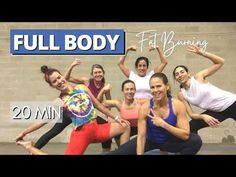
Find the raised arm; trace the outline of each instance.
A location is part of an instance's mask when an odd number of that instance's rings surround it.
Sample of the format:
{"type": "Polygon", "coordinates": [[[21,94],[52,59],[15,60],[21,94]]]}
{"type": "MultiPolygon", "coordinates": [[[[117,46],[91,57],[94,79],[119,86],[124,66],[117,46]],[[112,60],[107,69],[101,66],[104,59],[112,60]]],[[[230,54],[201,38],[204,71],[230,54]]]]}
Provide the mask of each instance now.
{"type": "Polygon", "coordinates": [[[127,78],[129,78],[130,73],[130,69],[124,64],[126,57],[127,56],[129,51],[136,51],[136,46],[129,46],[126,50],[126,51],[125,55],[120,57],[118,64],[118,65],[120,69],[127,78]]]}
{"type": "Polygon", "coordinates": [[[161,61],[160,65],[154,68],[154,72],[157,73],[158,73],[162,72],[165,67],[168,63],[168,62],[165,56],[164,55],[163,51],[162,50],[159,46],[154,46],[156,47],[152,46],[149,46],[149,51],[155,50],[156,49],[159,54],[160,60],[161,61]]]}
{"type": "Polygon", "coordinates": [[[193,46],[189,46],[187,49],[188,51],[202,56],[212,61],[213,63],[214,64],[209,67],[199,72],[195,75],[196,79],[201,81],[205,80],[205,78],[212,75],[222,67],[224,63],[224,59],[218,56],[208,52],[203,52],[201,48],[199,47],[193,46]]]}
{"type": "Polygon", "coordinates": [[[190,118],[198,120],[202,120],[206,122],[209,126],[214,127],[215,127],[219,126],[220,122],[215,118],[209,115],[205,114],[200,114],[196,113],[193,111],[191,106],[188,101],[185,100],[182,93],[180,91],[178,94],[178,98],[181,102],[182,101],[186,108],[188,114],[190,118]]]}
{"type": "Polygon", "coordinates": [[[137,145],[137,147],[136,152],[137,150],[137,155],[142,155],[144,154],[144,150],[146,141],[146,123],[147,115],[149,112],[149,102],[145,102],[147,103],[143,104],[139,110],[138,127],[137,145]]]}
{"type": "Polygon", "coordinates": [[[79,77],[75,78],[71,76],[72,69],[77,65],[80,65],[81,62],[80,59],[75,59],[67,70],[64,76],[67,81],[77,84],[83,84],[88,85],[88,78],[84,77],[79,77]]]}
{"type": "Polygon", "coordinates": [[[107,100],[111,100],[111,96],[110,92],[111,88],[111,84],[106,84],[101,90],[97,96],[97,100],[100,102],[104,101],[103,100],[103,96],[104,94],[107,100]]]}
{"type": "Polygon", "coordinates": [[[105,107],[110,108],[115,107],[119,112],[120,110],[121,101],[119,100],[104,100],[102,103],[105,107]]]}

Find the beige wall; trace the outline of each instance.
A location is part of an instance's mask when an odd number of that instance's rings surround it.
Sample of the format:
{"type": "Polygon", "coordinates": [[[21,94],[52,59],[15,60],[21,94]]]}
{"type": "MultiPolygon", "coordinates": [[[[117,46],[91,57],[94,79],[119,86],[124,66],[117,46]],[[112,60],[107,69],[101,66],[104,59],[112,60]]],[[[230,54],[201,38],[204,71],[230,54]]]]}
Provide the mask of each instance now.
{"type": "MultiPolygon", "coordinates": [[[[147,49],[148,44],[145,42],[143,48],[143,52],[140,51],[140,40],[135,34],[149,30],[153,30],[162,35],[165,31],[167,35],[171,31],[175,32],[172,41],[176,44],[178,40],[190,40],[194,42],[198,40],[202,41],[206,40],[208,43],[206,50],[221,56],[225,59],[225,65],[216,74],[209,78],[209,81],[223,89],[236,93],[236,81],[235,77],[236,73],[236,23],[192,23],[188,22],[182,23],[149,23],[145,22],[141,23],[100,23],[95,23],[0,23],[0,69],[1,75],[0,79],[1,83],[0,92],[0,142],[12,142],[17,133],[28,125],[22,124],[14,124],[10,122],[9,108],[12,101],[48,101],[58,96],[58,92],[47,85],[43,79],[43,75],[40,72],[40,66],[46,65],[57,68],[64,73],[66,68],[74,60],[76,56],[14,56],[10,55],[10,29],[118,29],[124,29],[126,33],[126,47],[130,45],[137,45],[139,49],[136,53],[134,52],[130,53],[126,63],[130,68],[134,69],[134,63],[136,58],[142,55],[147,56],[151,61],[150,69],[160,63],[157,52],[148,52],[147,49]]],[[[103,65],[106,72],[106,81],[112,84],[112,98],[121,98],[120,85],[125,78],[118,68],[117,63],[119,56],[79,56],[82,62],[81,66],[74,69],[73,76],[85,76],[89,77],[90,69],[91,65],[97,63],[103,65]]],[[[168,58],[169,63],[164,71],[167,75],[172,86],[173,95],[177,95],[178,85],[174,83],[171,73],[174,67],[179,64],[183,64],[189,66],[190,71],[194,73],[210,65],[211,62],[186,51],[186,46],[180,45],[175,47],[173,53],[168,58]]],[[[200,132],[204,142],[221,142],[221,139],[228,134],[230,134],[236,137],[235,121],[229,119],[217,129],[204,129],[200,132]]],[[[51,125],[49,125],[32,134],[27,138],[35,140],[39,138],[51,125]]],[[[52,141],[66,142],[71,128],[69,128],[52,141]]],[[[163,42],[161,42],[160,36],[157,36],[157,44],[163,47],[163,42]]],[[[197,112],[202,110],[195,109],[197,112]]]]}

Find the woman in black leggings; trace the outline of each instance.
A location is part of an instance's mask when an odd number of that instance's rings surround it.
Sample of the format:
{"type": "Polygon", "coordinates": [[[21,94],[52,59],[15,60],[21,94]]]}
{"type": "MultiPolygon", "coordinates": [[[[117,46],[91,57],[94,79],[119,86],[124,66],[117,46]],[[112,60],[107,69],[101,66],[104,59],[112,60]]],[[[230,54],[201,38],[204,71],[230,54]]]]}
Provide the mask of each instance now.
{"type": "Polygon", "coordinates": [[[68,125],[72,123],[71,119],[67,116],[65,112],[63,112],[63,119],[61,123],[56,123],[50,130],[40,137],[38,141],[36,142],[34,146],[39,149],[40,149],[44,146],[53,138],[62,132],[68,125]]]}

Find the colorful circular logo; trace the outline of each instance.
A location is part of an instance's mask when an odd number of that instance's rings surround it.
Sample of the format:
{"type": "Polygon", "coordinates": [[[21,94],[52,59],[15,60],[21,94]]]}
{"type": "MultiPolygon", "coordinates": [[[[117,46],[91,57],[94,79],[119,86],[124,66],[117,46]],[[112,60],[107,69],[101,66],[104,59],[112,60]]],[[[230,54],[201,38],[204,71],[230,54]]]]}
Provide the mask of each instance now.
{"type": "Polygon", "coordinates": [[[67,104],[68,106],[68,110],[75,116],[81,118],[88,117],[90,114],[93,109],[94,111],[94,108],[91,99],[84,93],[76,93],[78,94],[73,94],[68,100],[67,104]]]}

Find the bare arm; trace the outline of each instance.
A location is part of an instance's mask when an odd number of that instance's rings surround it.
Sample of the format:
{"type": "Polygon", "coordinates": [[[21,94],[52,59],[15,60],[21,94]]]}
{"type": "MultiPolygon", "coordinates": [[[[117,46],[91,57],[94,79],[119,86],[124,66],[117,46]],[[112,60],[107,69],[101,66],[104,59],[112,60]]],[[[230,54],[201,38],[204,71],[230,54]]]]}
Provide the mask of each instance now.
{"type": "Polygon", "coordinates": [[[150,101],[149,99],[145,98],[138,98],[137,101],[140,105],[144,105],[143,104],[150,101]]]}
{"type": "Polygon", "coordinates": [[[199,120],[203,119],[201,115],[197,113],[194,113],[191,106],[188,101],[185,100],[181,91],[177,94],[179,100],[182,101],[186,108],[188,115],[193,119],[199,120]]]}
{"type": "Polygon", "coordinates": [[[189,103],[189,102],[186,101],[183,96],[181,92],[179,92],[178,95],[178,99],[183,102],[186,108],[188,114],[192,119],[201,120],[205,121],[209,126],[214,127],[218,127],[220,123],[217,119],[209,115],[205,114],[200,114],[193,112],[193,111],[189,103]]]}
{"type": "Polygon", "coordinates": [[[176,99],[173,99],[174,111],[175,114],[176,112],[177,122],[176,129],[173,129],[173,134],[181,139],[186,140],[189,138],[190,132],[189,121],[188,121],[186,109],[183,103],[180,101],[176,99]]]}
{"type": "Polygon", "coordinates": [[[81,83],[86,85],[87,87],[88,83],[88,78],[84,77],[79,77],[75,78],[71,76],[72,69],[77,65],[80,65],[81,61],[80,63],[80,59],[75,59],[67,70],[64,76],[67,81],[77,84],[81,84],[81,83]]]}
{"type": "Polygon", "coordinates": [[[105,107],[110,108],[115,107],[119,112],[120,110],[121,101],[119,100],[104,100],[102,103],[105,107]]]}
{"type": "MultiPolygon", "coordinates": [[[[16,142],[23,139],[23,137],[24,137],[28,134],[32,132],[37,130],[42,127],[46,124],[48,123],[45,122],[37,122],[33,124],[28,127],[18,134],[15,139],[16,142]]],[[[53,101],[53,104],[59,106],[63,106],[63,101],[61,99],[57,98],[53,101]]]]}
{"type": "Polygon", "coordinates": [[[199,72],[195,75],[196,79],[201,81],[205,80],[205,78],[212,75],[216,72],[222,67],[224,63],[224,59],[218,56],[208,52],[202,52],[201,48],[199,47],[193,46],[189,46],[187,49],[188,51],[202,56],[212,61],[213,63],[214,64],[209,67],[199,72]]]}
{"type": "Polygon", "coordinates": [[[158,46],[152,47],[154,46],[150,46],[149,49],[149,51],[155,50],[156,49],[158,51],[161,63],[160,65],[154,68],[154,72],[157,73],[158,73],[162,72],[165,67],[168,63],[168,62],[165,56],[164,55],[164,54],[160,47],[158,46]]]}
{"type": "Polygon", "coordinates": [[[37,123],[33,124],[28,127],[17,135],[15,139],[16,142],[18,142],[18,141],[23,139],[23,137],[24,137],[28,134],[32,132],[37,130],[46,124],[47,123],[37,123]]]}
{"type": "Polygon", "coordinates": [[[101,90],[98,95],[97,98],[98,101],[101,102],[103,101],[103,95],[105,95],[106,99],[109,100],[111,99],[111,93],[110,95],[111,85],[110,84],[106,84],[101,90]]]}
{"type": "Polygon", "coordinates": [[[103,105],[102,103],[101,103],[96,99],[88,88],[84,86],[85,89],[88,94],[92,100],[93,103],[95,107],[96,108],[104,114],[113,119],[117,122],[121,124],[121,125],[125,127],[125,126],[129,126],[129,122],[120,118],[118,119],[114,116],[112,112],[104,106],[103,105]]]}
{"type": "Polygon", "coordinates": [[[110,89],[109,91],[105,93],[105,96],[106,100],[111,100],[112,98],[111,99],[111,94],[110,89]]]}
{"type": "Polygon", "coordinates": [[[118,64],[118,65],[120,69],[127,78],[128,78],[130,74],[130,70],[124,63],[127,55],[129,51],[136,51],[136,46],[129,46],[126,50],[126,52],[124,56],[120,57],[118,64]]]}
{"type": "Polygon", "coordinates": [[[146,123],[147,115],[149,111],[149,102],[146,102],[146,103],[142,105],[142,106],[139,110],[138,126],[138,130],[137,145],[137,155],[142,155],[144,154],[144,150],[146,141],[146,123]]]}

